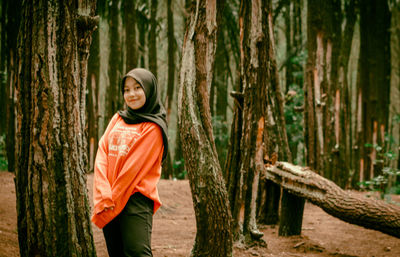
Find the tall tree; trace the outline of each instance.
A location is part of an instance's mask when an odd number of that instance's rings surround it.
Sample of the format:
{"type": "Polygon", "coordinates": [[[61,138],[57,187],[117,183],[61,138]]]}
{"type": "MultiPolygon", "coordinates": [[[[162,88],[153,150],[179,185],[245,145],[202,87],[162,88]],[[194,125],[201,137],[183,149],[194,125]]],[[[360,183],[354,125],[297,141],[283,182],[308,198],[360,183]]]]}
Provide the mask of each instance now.
{"type": "MultiPolygon", "coordinates": [[[[175,71],[175,51],[176,47],[175,46],[174,25],[173,18],[172,0],[167,0],[167,25],[168,31],[167,30],[168,51],[168,78],[166,99],[167,119],[168,123],[171,119],[172,102],[174,95],[175,71]]],[[[174,170],[172,165],[172,161],[171,154],[169,153],[167,159],[163,165],[163,169],[162,173],[165,178],[170,178],[174,177],[174,170]]],[[[169,152],[171,152],[170,148],[169,152]]]]}
{"type": "Polygon", "coordinates": [[[125,61],[126,70],[130,70],[137,67],[138,59],[138,52],[136,40],[136,30],[137,32],[136,25],[137,21],[136,12],[136,1],[132,0],[124,1],[124,16],[125,34],[126,40],[125,38],[126,54],[126,63],[125,61]]]}
{"type": "Polygon", "coordinates": [[[120,86],[121,79],[121,75],[123,71],[122,58],[122,45],[120,33],[120,0],[109,1],[108,8],[108,17],[110,45],[109,57],[108,72],[109,84],[107,89],[106,100],[105,120],[105,124],[109,123],[108,122],[118,109],[121,109],[122,105],[122,96],[120,86]]]}
{"type": "Polygon", "coordinates": [[[17,0],[15,1],[8,1],[3,5],[4,11],[4,15],[6,19],[5,30],[5,50],[9,53],[5,55],[6,61],[7,78],[6,83],[6,89],[5,91],[7,99],[6,104],[6,123],[7,127],[6,138],[6,145],[8,165],[8,170],[11,172],[15,171],[15,136],[16,132],[15,102],[16,102],[15,95],[15,87],[17,67],[16,63],[17,49],[17,39],[18,29],[20,25],[21,9],[22,0],[17,0]]]}
{"type": "Polygon", "coordinates": [[[338,57],[340,52],[341,32],[340,1],[336,0],[331,0],[324,2],[316,0],[310,0],[308,4],[307,19],[307,43],[308,55],[305,74],[305,112],[304,121],[305,127],[306,161],[308,166],[319,171],[326,177],[333,178],[337,171],[338,159],[339,154],[334,136],[334,126],[332,122],[334,118],[334,97],[336,93],[337,81],[338,57]]]}
{"type": "Polygon", "coordinates": [[[338,72],[337,76],[338,81],[335,94],[334,110],[334,120],[335,142],[336,148],[339,152],[335,154],[339,155],[338,160],[338,167],[336,170],[336,182],[342,187],[346,186],[352,175],[348,172],[353,169],[354,171],[352,150],[353,146],[352,131],[352,119],[351,90],[350,84],[348,81],[348,68],[351,48],[355,26],[357,20],[358,10],[357,4],[358,0],[350,0],[344,2],[345,18],[345,25],[341,39],[341,46],[338,64],[338,72]]]}
{"type": "Polygon", "coordinates": [[[384,142],[385,131],[387,133],[390,95],[390,72],[391,68],[390,55],[390,24],[391,14],[390,14],[387,1],[370,0],[367,5],[361,0],[359,5],[360,11],[360,52],[358,68],[357,89],[359,110],[357,134],[357,146],[360,150],[359,161],[359,168],[360,180],[366,180],[371,179],[380,173],[380,164],[375,161],[377,157],[377,152],[376,147],[366,147],[366,144],[377,146],[384,147],[384,142]]]}
{"type": "Polygon", "coordinates": [[[218,17],[220,17],[223,1],[203,0],[192,1],[190,16],[183,45],[178,108],[179,130],[182,142],[186,142],[182,146],[185,159],[185,166],[187,170],[191,188],[196,219],[197,232],[195,241],[192,251],[192,256],[232,256],[231,214],[229,208],[229,204],[221,169],[219,164],[213,137],[209,104],[209,90],[212,80],[218,28],[218,17]]]}
{"type": "Polygon", "coordinates": [[[156,0],[151,0],[150,17],[150,23],[149,38],[148,42],[149,46],[148,57],[149,68],[152,73],[157,77],[157,24],[158,26],[157,19],[157,11],[158,1],[156,0]]]}
{"type": "Polygon", "coordinates": [[[91,228],[85,173],[86,163],[85,113],[86,67],[92,32],[97,22],[93,17],[96,1],[24,1],[22,9],[22,17],[18,40],[18,48],[17,59],[18,71],[16,83],[17,97],[17,134],[16,185],[19,247],[21,256],[96,256],[91,228]]]}
{"type": "Polygon", "coordinates": [[[6,111],[7,106],[6,105],[7,101],[6,90],[6,83],[5,85],[6,77],[6,40],[5,41],[6,33],[6,28],[5,30],[6,22],[6,10],[7,2],[5,3],[2,2],[2,4],[0,7],[0,109],[5,110],[0,112],[0,136],[6,133],[7,127],[6,111]]]}

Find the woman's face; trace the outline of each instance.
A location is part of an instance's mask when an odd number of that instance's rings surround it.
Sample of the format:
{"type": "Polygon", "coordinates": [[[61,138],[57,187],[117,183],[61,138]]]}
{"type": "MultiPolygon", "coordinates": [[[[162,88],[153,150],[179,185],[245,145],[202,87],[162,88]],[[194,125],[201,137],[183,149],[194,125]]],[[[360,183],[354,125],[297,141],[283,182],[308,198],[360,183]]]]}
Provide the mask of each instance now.
{"type": "Polygon", "coordinates": [[[130,77],[125,78],[124,91],[124,98],[125,102],[131,109],[135,110],[139,109],[145,105],[146,99],[145,93],[143,89],[138,82],[134,79],[130,77]]]}

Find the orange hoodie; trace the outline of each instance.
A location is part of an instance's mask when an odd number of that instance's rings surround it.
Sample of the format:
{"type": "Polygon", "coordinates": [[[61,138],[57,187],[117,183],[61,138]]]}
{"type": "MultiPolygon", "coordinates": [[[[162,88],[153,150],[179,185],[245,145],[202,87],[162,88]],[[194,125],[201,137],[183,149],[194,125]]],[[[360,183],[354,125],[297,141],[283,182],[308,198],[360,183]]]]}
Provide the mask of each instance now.
{"type": "Polygon", "coordinates": [[[161,205],[156,185],[161,177],[161,164],[163,152],[163,141],[161,129],[157,124],[150,122],[144,122],[137,124],[126,124],[117,112],[113,117],[108,126],[104,134],[100,140],[95,162],[93,199],[94,203],[94,213],[92,217],[92,222],[100,228],[102,228],[119,214],[123,209],[132,194],[139,192],[154,201],[154,214],[161,205]],[[107,207],[114,207],[112,210],[103,211],[107,207]]]}

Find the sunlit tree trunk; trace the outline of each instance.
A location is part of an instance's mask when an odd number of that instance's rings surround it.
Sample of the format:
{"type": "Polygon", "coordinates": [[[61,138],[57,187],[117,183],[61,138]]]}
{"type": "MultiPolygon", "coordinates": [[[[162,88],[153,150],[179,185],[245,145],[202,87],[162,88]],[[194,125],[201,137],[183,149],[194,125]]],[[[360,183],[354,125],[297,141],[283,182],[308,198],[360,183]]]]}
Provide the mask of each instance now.
{"type": "Polygon", "coordinates": [[[359,131],[358,146],[360,150],[360,157],[359,162],[364,164],[359,166],[360,180],[368,180],[380,174],[382,166],[379,162],[375,162],[379,153],[376,147],[365,146],[366,144],[377,145],[384,148],[385,140],[384,142],[385,131],[387,133],[390,95],[390,72],[391,68],[390,55],[390,23],[391,15],[388,8],[388,4],[386,1],[370,0],[367,5],[360,0],[360,51],[358,77],[357,85],[358,89],[360,109],[360,114],[359,121],[361,126],[359,131]]]}
{"type": "Polygon", "coordinates": [[[17,87],[17,128],[16,191],[18,222],[18,233],[21,256],[96,256],[91,229],[85,172],[86,165],[85,108],[86,74],[87,61],[91,39],[91,34],[97,24],[94,18],[95,1],[60,2],[56,1],[25,1],[22,8],[23,12],[19,34],[17,59],[18,71],[16,83],[17,87]]]}
{"type": "Polygon", "coordinates": [[[222,11],[221,1],[210,1],[199,0],[192,2],[190,20],[188,24],[183,45],[178,106],[179,129],[185,160],[185,166],[188,172],[196,219],[197,232],[191,256],[232,256],[231,214],[229,208],[229,204],[221,169],[219,164],[214,142],[209,105],[209,90],[212,80],[218,28],[218,18],[222,11]]]}

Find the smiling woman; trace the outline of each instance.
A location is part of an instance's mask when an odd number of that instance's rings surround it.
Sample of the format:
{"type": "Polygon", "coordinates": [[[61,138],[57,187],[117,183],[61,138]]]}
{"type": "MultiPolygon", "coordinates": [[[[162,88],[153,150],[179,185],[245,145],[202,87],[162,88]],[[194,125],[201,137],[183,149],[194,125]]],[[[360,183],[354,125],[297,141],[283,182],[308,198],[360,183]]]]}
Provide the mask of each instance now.
{"type": "Polygon", "coordinates": [[[146,96],[144,91],[142,87],[135,79],[131,77],[126,77],[123,89],[123,94],[125,102],[127,106],[134,110],[137,110],[143,107],[146,101],[146,96]]]}
{"type": "Polygon", "coordinates": [[[161,164],[167,153],[167,133],[166,114],[159,97],[157,81],[154,75],[148,70],[137,68],[127,73],[122,80],[121,88],[127,108],[116,113],[111,120],[103,136],[100,141],[95,163],[93,195],[94,205],[94,212],[92,218],[93,223],[103,230],[109,256],[152,256],[151,244],[152,216],[161,205],[158,194],[157,185],[161,175],[161,164]]]}

